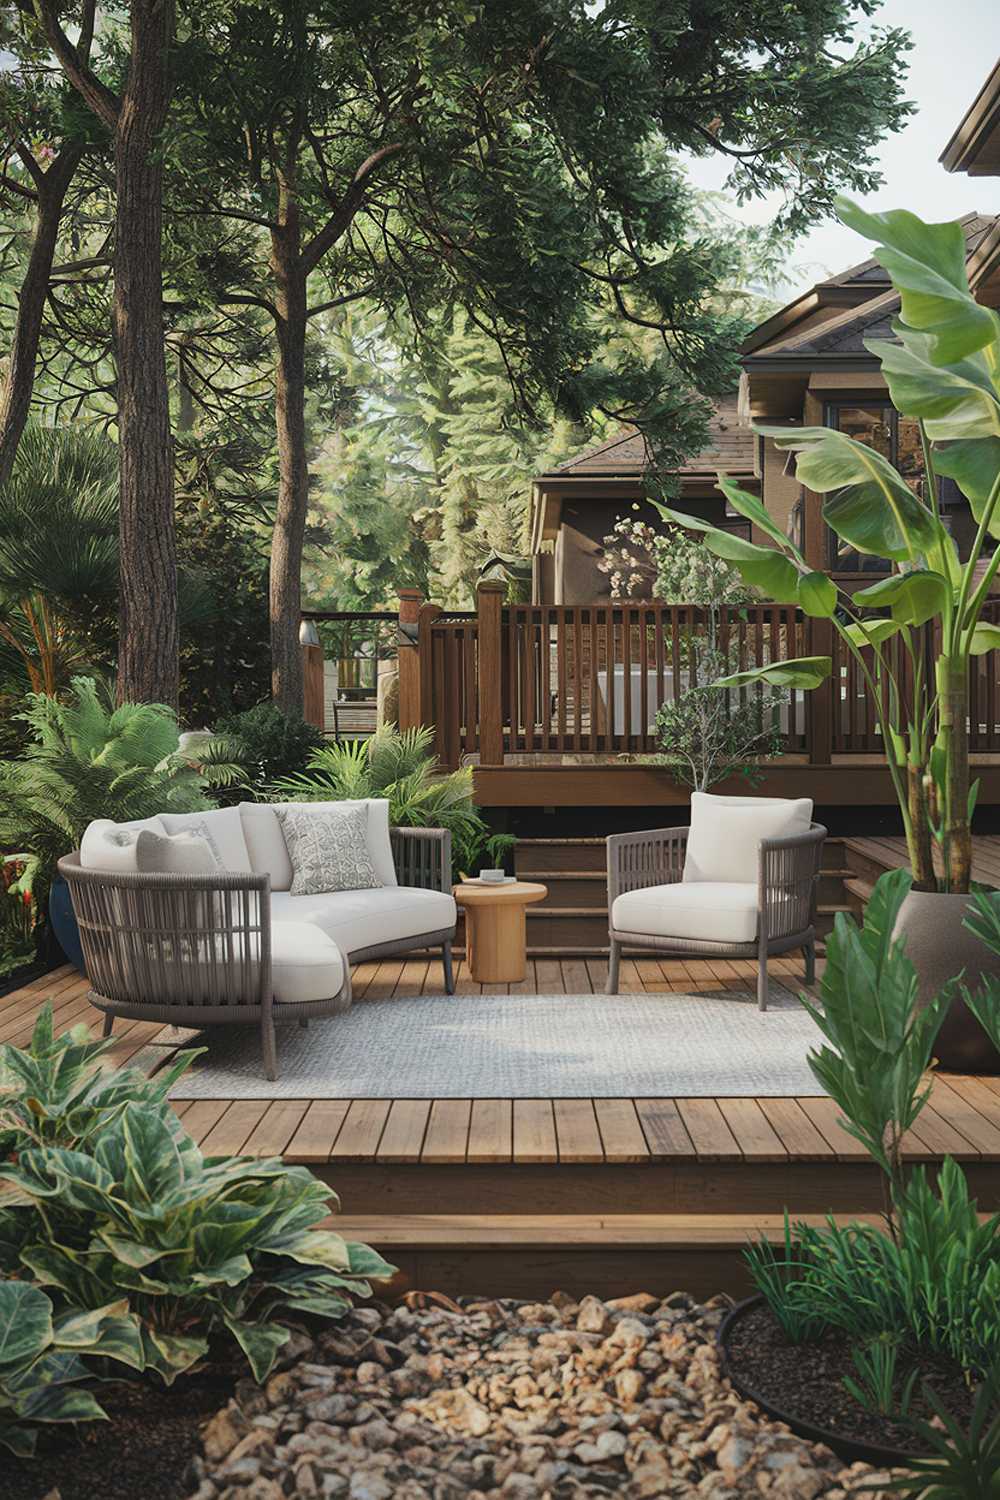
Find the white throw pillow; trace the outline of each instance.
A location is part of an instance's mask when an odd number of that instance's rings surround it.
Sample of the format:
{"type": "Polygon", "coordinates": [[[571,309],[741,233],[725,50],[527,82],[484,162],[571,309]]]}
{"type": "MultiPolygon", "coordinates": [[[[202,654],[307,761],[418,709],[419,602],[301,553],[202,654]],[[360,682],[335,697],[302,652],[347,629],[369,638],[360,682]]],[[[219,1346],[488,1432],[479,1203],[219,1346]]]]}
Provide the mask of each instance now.
{"type": "Polygon", "coordinates": [[[220,873],[221,867],[217,852],[208,840],[192,831],[184,831],[173,834],[161,834],[151,830],[141,830],[136,841],[136,866],[139,873],[173,875],[215,875],[220,873]]]}
{"type": "Polygon", "coordinates": [[[757,882],[759,870],[759,845],[762,839],[779,838],[808,831],[812,819],[813,803],[811,799],[782,799],[723,796],[692,792],[690,832],[688,836],[683,881],[757,882]]]}
{"type": "Polygon", "coordinates": [[[281,825],[293,871],[290,895],[297,896],[339,891],[377,888],[382,885],[371,857],[368,840],[368,813],[365,804],[336,804],[295,803],[276,806],[275,810],[281,825]]]}
{"type": "Polygon", "coordinates": [[[148,829],[160,834],[166,831],[158,815],[148,819],[118,824],[109,819],[95,820],[89,824],[82,837],[80,848],[80,868],[101,870],[111,873],[136,874],[136,843],[139,832],[148,829]]]}
{"type": "Polygon", "coordinates": [[[166,813],[161,815],[164,828],[169,833],[192,831],[211,840],[218,852],[222,868],[229,873],[254,873],[243,834],[243,827],[238,807],[226,807],[187,813],[166,813]]]}

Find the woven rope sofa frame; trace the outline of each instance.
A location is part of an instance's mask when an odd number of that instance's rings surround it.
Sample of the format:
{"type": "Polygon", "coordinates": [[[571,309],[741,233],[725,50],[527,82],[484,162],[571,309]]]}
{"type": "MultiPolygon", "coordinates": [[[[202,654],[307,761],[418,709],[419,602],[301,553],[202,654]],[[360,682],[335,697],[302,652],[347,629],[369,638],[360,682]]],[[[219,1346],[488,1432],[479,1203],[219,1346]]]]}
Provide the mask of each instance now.
{"type": "Polygon", "coordinates": [[[783,838],[760,840],[758,855],[758,910],[757,939],[747,943],[725,943],[616,930],[612,915],[615,898],[628,891],[681,882],[689,827],[611,835],[607,840],[609,935],[610,948],[607,993],[618,994],[620,955],[625,945],[683,957],[757,958],[758,964],[757,997],[759,1010],[766,1010],[768,998],[768,958],[801,948],[805,955],[805,983],[811,984],[815,976],[815,912],[822,851],[828,830],[813,822],[808,831],[783,838]]]}
{"type": "MultiPolygon", "coordinates": [[[[441,946],[447,992],[454,993],[451,954],[454,927],[352,950],[344,959],[344,981],[337,994],[323,1000],[281,1005],[274,1001],[271,970],[270,876],[239,873],[194,877],[83,870],[77,851],[59,861],[59,871],[69,887],[91,990],[88,999],[105,1014],[104,1035],[110,1034],[115,1016],[189,1026],[260,1022],[264,1066],[269,1080],[276,1077],[275,1017],[306,1021],[339,1014],[351,1001],[350,964],[369,958],[441,946]]],[[[435,829],[391,829],[390,836],[399,883],[450,891],[450,833],[435,829]]]]}

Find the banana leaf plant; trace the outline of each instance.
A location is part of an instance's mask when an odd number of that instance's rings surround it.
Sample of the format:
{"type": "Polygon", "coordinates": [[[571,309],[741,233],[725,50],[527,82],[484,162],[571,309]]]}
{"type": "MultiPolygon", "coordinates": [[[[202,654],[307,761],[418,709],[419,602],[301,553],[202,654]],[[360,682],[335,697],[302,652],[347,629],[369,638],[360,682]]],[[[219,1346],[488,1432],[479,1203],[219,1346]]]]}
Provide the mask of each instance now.
{"type": "MultiPolygon", "coordinates": [[[[879,721],[887,764],[899,802],[916,889],[968,893],[971,875],[971,823],[977,788],[969,786],[968,719],[970,658],[1000,647],[1000,626],[983,621],[983,610],[1000,562],[1000,317],[975,301],[968,283],[964,234],[958,222],[928,224],[904,210],[871,215],[846,200],[838,200],[841,221],[877,243],[876,252],[901,300],[891,339],[868,339],[865,346],[879,358],[894,407],[920,425],[925,474],[923,495],[917,495],[885,457],[843,433],[827,427],[755,429],[796,456],[796,477],[806,489],[824,495],[823,520],[843,543],[859,552],[890,560],[891,574],[852,596],[824,572],[814,570],[758,499],[720,473],[719,486],[729,503],[774,544],[758,545],[660,505],[665,519],[703,532],[708,550],[735,565],[745,580],[774,602],[798,605],[806,616],[830,621],[862,675],[879,721]],[[968,557],[962,561],[940,515],[938,479],[951,477],[967,499],[978,528],[968,557]],[[941,848],[940,874],[935,874],[934,843],[941,848]],[[935,642],[932,661],[924,645],[929,633],[935,642]]],[[[765,682],[792,689],[814,690],[832,674],[832,657],[821,655],[775,662],[718,680],[719,688],[765,682]]]]}

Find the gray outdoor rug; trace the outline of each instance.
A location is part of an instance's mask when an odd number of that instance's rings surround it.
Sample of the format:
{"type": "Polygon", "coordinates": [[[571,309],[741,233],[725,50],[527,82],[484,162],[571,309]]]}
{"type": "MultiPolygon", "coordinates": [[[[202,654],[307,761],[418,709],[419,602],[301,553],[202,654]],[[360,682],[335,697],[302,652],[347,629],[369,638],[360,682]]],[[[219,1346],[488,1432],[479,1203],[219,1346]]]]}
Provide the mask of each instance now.
{"type": "Polygon", "coordinates": [[[773,985],[769,1010],[761,1014],[752,995],[729,991],[708,994],[538,995],[422,996],[361,1001],[343,1016],[277,1028],[279,1079],[270,1083],[263,1075],[258,1031],[252,1026],[212,1027],[198,1040],[209,1049],[172,1091],[173,1099],[504,1098],[619,1097],[783,1097],[823,1095],[806,1062],[806,1053],[821,1041],[817,1028],[793,995],[773,985]]]}

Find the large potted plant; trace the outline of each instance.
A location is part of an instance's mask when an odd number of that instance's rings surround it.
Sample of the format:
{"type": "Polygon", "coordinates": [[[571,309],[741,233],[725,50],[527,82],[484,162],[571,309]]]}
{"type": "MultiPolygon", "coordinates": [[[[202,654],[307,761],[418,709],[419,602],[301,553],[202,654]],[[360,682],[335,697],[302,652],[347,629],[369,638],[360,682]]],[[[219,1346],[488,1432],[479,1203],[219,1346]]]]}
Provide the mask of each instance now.
{"type": "MultiPolygon", "coordinates": [[[[661,506],[665,518],[701,530],[708,550],[737,566],[745,580],[776,602],[797,604],[808,616],[828,620],[858,664],[880,726],[886,759],[900,807],[914,883],[898,918],[920,978],[919,1003],[924,1003],[963,967],[970,982],[997,962],[963,925],[971,883],[971,821],[977,795],[968,771],[969,660],[1000,645],[1000,626],[982,619],[1000,557],[1000,317],[975,301],[967,281],[964,234],[958,223],[927,224],[905,210],[873,215],[841,199],[837,207],[843,221],[871,239],[901,301],[892,339],[869,339],[865,345],[878,357],[895,407],[919,423],[925,472],[921,495],[879,453],[833,428],[756,428],[796,456],[796,477],[809,490],[825,495],[823,520],[848,548],[889,560],[890,575],[851,596],[824,572],[814,570],[757,499],[720,474],[719,485],[730,503],[773,544],[758,545],[661,506]],[[951,478],[968,500],[978,528],[968,556],[962,560],[939,512],[939,478],[951,478]]],[[[949,1067],[998,1070],[1000,1056],[959,997],[938,1036],[938,1056],[949,1067]]],[[[821,655],[775,663],[718,679],[719,688],[764,681],[782,687],[815,689],[832,674],[832,657],[821,655]]]]}
{"type": "Polygon", "coordinates": [[[18,892],[30,891],[39,909],[46,912],[65,956],[82,972],[83,959],[69,893],[55,869],[58,859],[77,846],[89,822],[101,817],[124,823],[164,812],[186,812],[214,806],[208,794],[212,786],[233,784],[241,772],[228,758],[232,748],[225,740],[209,739],[199,743],[196,752],[181,752],[177,722],[172,710],[162,705],[124,703],[116,707],[92,678],[75,677],[63,698],[44,693],[29,693],[22,716],[33,734],[21,759],[0,761],[0,847],[20,851],[7,857],[19,866],[18,892]]]}

